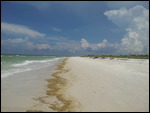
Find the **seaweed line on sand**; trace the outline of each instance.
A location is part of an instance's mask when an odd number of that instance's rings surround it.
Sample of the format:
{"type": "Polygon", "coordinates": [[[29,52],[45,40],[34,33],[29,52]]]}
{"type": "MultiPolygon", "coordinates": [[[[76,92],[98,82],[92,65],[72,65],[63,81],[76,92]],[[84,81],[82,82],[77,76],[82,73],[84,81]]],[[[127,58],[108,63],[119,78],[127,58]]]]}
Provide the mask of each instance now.
{"type": "MultiPolygon", "coordinates": [[[[70,112],[81,111],[81,106],[79,102],[74,98],[70,96],[66,95],[65,94],[66,89],[69,87],[69,80],[68,80],[63,77],[68,71],[69,73],[69,70],[65,69],[65,65],[67,61],[67,58],[66,58],[57,66],[56,73],[55,71],[52,75],[53,77],[52,79],[48,79],[46,80],[48,83],[47,88],[49,89],[46,91],[46,95],[48,96],[40,97],[34,100],[37,100],[44,104],[48,104],[50,109],[55,110],[53,111],[64,112],[70,112]],[[54,98],[58,99],[53,102],[49,102],[45,101],[47,97],[48,98],[50,97],[56,97],[54,98]],[[64,75],[62,76],[60,75],[64,75]]],[[[26,111],[37,112],[37,110],[36,110],[28,110],[26,111]]],[[[41,111],[43,110],[38,110],[41,111]]]]}

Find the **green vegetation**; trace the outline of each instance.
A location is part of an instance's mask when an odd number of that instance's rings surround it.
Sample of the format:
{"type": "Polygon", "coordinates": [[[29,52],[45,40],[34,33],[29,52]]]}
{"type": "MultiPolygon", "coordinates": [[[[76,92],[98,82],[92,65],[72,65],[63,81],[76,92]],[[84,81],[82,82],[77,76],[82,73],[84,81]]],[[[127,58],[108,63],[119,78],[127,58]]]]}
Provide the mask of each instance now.
{"type": "Polygon", "coordinates": [[[86,55],[84,56],[80,56],[83,57],[89,57],[96,58],[100,57],[103,58],[107,57],[112,58],[126,58],[139,59],[149,59],[149,55],[86,55]]]}

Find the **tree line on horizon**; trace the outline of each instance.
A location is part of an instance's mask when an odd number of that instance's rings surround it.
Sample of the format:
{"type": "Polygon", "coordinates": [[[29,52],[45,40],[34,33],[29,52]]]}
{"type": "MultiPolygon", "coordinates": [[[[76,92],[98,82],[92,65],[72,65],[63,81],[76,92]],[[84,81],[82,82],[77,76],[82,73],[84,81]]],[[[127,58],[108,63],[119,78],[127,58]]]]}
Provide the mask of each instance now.
{"type": "Polygon", "coordinates": [[[141,59],[149,59],[149,55],[136,55],[132,54],[134,55],[85,55],[80,57],[91,57],[96,58],[100,57],[105,58],[105,57],[114,58],[128,58],[141,59]]]}

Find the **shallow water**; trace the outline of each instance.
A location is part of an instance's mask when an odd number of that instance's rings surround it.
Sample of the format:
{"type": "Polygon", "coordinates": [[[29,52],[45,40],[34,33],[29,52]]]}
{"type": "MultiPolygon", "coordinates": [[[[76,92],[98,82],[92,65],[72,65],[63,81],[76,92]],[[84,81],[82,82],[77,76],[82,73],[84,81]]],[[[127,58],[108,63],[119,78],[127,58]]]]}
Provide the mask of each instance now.
{"type": "Polygon", "coordinates": [[[18,73],[31,70],[38,69],[43,67],[55,65],[55,62],[58,61],[58,60],[63,58],[64,57],[50,56],[40,56],[18,55],[1,55],[1,78],[7,77],[15,74],[18,73]]]}

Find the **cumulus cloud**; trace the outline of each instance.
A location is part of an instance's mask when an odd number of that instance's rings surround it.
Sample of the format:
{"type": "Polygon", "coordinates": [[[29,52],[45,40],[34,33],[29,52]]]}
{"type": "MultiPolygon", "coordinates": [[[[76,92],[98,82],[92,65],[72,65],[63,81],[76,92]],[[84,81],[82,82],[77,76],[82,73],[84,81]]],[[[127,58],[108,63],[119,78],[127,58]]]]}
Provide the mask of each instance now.
{"type": "Polygon", "coordinates": [[[85,49],[89,47],[89,44],[86,39],[81,39],[81,46],[85,49]]]}
{"type": "Polygon", "coordinates": [[[36,43],[35,48],[39,50],[51,49],[51,46],[48,44],[37,44],[36,43]]]}
{"type": "Polygon", "coordinates": [[[12,24],[3,22],[1,24],[1,28],[2,32],[9,34],[13,34],[22,35],[33,37],[43,37],[46,35],[44,34],[39,32],[31,29],[25,26],[16,24],[12,24]]]}
{"type": "Polygon", "coordinates": [[[31,50],[35,49],[36,50],[50,50],[51,48],[52,47],[48,44],[44,43],[39,44],[35,44],[31,42],[26,39],[18,38],[14,39],[12,39],[2,40],[2,41],[1,45],[2,43],[2,47],[14,49],[17,49],[15,48],[19,49],[20,48],[23,52],[23,49],[31,50]]]}
{"type": "Polygon", "coordinates": [[[90,43],[85,39],[81,39],[81,46],[84,50],[84,52],[89,52],[86,54],[116,54],[116,52],[117,48],[121,45],[119,44],[115,43],[117,44],[113,44],[109,43],[105,38],[102,42],[94,44],[90,43]]]}
{"type": "Polygon", "coordinates": [[[90,43],[85,39],[81,39],[81,47],[85,49],[89,48],[94,51],[95,50],[103,48],[109,45],[106,39],[105,39],[100,43],[96,44],[92,44],[90,43]]]}
{"type": "Polygon", "coordinates": [[[107,43],[107,40],[105,38],[102,43],[97,44],[98,49],[99,48],[102,48],[106,47],[107,43]]]}
{"type": "Polygon", "coordinates": [[[56,42],[56,45],[52,48],[58,51],[67,51],[67,52],[72,54],[73,53],[79,53],[81,49],[81,46],[79,42],[77,41],[69,40],[64,41],[66,42],[56,42]]]}
{"type": "Polygon", "coordinates": [[[32,49],[41,50],[50,50],[52,47],[48,44],[44,43],[40,44],[35,44],[29,41],[25,43],[27,44],[26,45],[29,50],[34,50],[32,49]]]}
{"type": "Polygon", "coordinates": [[[133,6],[140,5],[147,6],[148,7],[149,2],[147,1],[105,1],[106,4],[109,8],[114,9],[119,9],[123,7],[130,8],[135,7],[133,6]]]}
{"type": "Polygon", "coordinates": [[[149,52],[149,10],[141,6],[138,5],[134,7],[129,9],[123,8],[122,8],[118,10],[113,10],[107,11],[104,13],[108,18],[110,20],[115,24],[120,27],[125,29],[126,33],[123,37],[121,41],[121,47],[118,51],[121,53],[126,54],[148,54],[149,52]]]}

